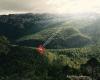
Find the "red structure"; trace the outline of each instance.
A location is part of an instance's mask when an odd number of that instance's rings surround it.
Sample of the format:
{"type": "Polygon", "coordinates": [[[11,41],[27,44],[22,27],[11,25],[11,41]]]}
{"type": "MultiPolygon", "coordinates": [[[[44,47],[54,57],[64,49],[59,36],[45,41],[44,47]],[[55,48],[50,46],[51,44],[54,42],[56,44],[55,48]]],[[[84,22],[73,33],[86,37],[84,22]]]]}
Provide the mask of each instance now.
{"type": "Polygon", "coordinates": [[[36,49],[41,55],[43,55],[45,51],[45,49],[43,45],[39,45],[36,49]]]}

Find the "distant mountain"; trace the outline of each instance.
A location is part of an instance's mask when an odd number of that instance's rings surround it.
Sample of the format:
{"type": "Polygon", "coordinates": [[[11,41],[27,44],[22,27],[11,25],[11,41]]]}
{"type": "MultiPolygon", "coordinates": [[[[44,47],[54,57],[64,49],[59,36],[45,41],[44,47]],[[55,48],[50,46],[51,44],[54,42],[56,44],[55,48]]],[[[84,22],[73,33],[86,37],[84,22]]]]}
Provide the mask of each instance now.
{"type": "Polygon", "coordinates": [[[14,40],[21,37],[25,35],[32,34],[42,30],[43,29],[44,29],[51,26],[52,28],[52,25],[56,25],[57,23],[57,25],[64,21],[64,19],[61,19],[65,17],[57,17],[59,16],[48,14],[50,15],[44,14],[11,14],[9,15],[1,15],[0,18],[0,35],[4,35],[8,37],[10,40],[14,40]]]}
{"type": "Polygon", "coordinates": [[[48,43],[46,46],[48,48],[54,48],[59,49],[64,48],[68,48],[81,47],[91,44],[91,42],[92,42],[90,38],[81,34],[80,31],[76,30],[78,29],[70,28],[66,28],[64,25],[64,29],[62,26],[62,30],[58,33],[56,35],[54,34],[58,31],[57,30],[61,29],[61,27],[53,28],[49,28],[35,34],[31,35],[24,36],[24,37],[19,39],[18,42],[18,44],[22,45],[33,46],[35,47],[41,44],[44,44],[47,40],[48,42],[49,41],[48,43]],[[50,41],[49,40],[49,38],[52,37],[52,39],[50,41]],[[53,36],[54,35],[56,36],[53,36]]]}
{"type": "Polygon", "coordinates": [[[1,15],[0,18],[0,35],[4,35],[4,36],[8,37],[8,38],[12,43],[17,44],[29,46],[33,46],[36,47],[37,45],[45,43],[46,39],[47,41],[50,36],[51,36],[60,28],[65,28],[59,32],[47,46],[47,48],[66,48],[79,47],[83,47],[89,45],[94,39],[97,34],[94,33],[97,32],[98,29],[98,37],[99,35],[99,22],[100,16],[97,14],[81,14],[77,15],[69,14],[64,15],[46,14],[34,14],[28,13],[30,14],[19,14],[1,15]],[[89,28],[89,26],[98,26],[97,30],[96,31],[94,27],[93,28],[89,28]],[[90,30],[92,29],[93,31],[90,30]]]}
{"type": "Polygon", "coordinates": [[[100,36],[99,38],[100,34],[100,19],[96,19],[98,20],[95,20],[92,24],[80,29],[81,32],[85,35],[86,35],[90,36],[94,43],[100,43],[100,36]]]}
{"type": "Polygon", "coordinates": [[[81,16],[71,15],[62,15],[42,14],[12,14],[10,15],[4,15],[0,16],[0,80],[51,80],[67,80],[66,74],[67,75],[73,79],[73,75],[77,76],[76,77],[75,79],[80,79],[80,78],[79,74],[83,75],[83,76],[84,80],[86,80],[88,76],[91,77],[93,76],[89,73],[91,73],[92,67],[96,70],[92,71],[97,73],[96,76],[94,74],[94,78],[98,78],[98,80],[99,80],[100,68],[99,69],[100,63],[100,46],[94,45],[93,47],[93,42],[99,41],[100,31],[99,22],[100,24],[100,17],[93,14],[92,16],[90,15],[86,16],[80,15],[81,16]],[[47,48],[45,50],[42,54],[37,48],[37,46],[42,45],[47,42],[48,43],[45,47],[47,48]],[[95,63],[97,65],[93,66],[90,63],[95,63]],[[89,66],[90,70],[87,70],[89,66]],[[84,77],[87,76],[86,79],[84,77]],[[91,62],[89,63],[86,62],[91,62]]]}

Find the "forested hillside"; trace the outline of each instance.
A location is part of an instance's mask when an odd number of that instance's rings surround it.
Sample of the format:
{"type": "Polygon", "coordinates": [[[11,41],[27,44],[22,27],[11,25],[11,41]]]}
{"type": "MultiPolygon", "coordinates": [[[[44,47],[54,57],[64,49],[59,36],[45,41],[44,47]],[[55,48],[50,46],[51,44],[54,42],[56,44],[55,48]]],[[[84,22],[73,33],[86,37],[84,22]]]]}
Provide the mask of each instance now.
{"type": "MultiPolygon", "coordinates": [[[[92,34],[88,31],[86,31],[91,29],[87,29],[87,27],[86,26],[90,26],[90,24],[93,26],[92,24],[95,23],[93,22],[95,20],[91,18],[91,16],[88,17],[88,20],[87,19],[85,19],[87,16],[86,17],[78,17],[78,18],[73,17],[73,15],[67,15],[66,17],[65,15],[53,15],[53,14],[32,14],[30,13],[30,14],[17,14],[16,16],[15,14],[10,14],[10,15],[2,15],[2,16],[0,16],[0,35],[4,35],[4,36],[8,37],[9,40],[11,41],[12,43],[14,43],[14,44],[24,45],[25,46],[26,45],[26,46],[33,46],[33,47],[36,47],[37,45],[45,43],[45,41],[47,41],[49,37],[51,37],[53,34],[55,34],[56,32],[61,29],[61,31],[58,32],[56,36],[54,36],[53,40],[51,41],[50,45],[48,43],[47,48],[74,48],[74,47],[83,47],[88,45],[92,45],[94,40],[93,40],[94,38],[92,38],[93,37],[92,34]],[[86,32],[84,32],[85,31],[89,32],[87,35],[86,32]],[[88,35],[88,34],[91,34],[91,35],[88,35]],[[84,29],[87,29],[87,30],[84,29]]],[[[99,20],[96,21],[96,22],[99,20]]]]}
{"type": "Polygon", "coordinates": [[[100,80],[100,53],[99,26],[99,21],[100,16],[96,15],[81,16],[71,15],[63,15],[43,14],[34,14],[28,13],[30,14],[19,14],[1,15],[0,18],[0,80],[92,80],[90,79],[96,80],[100,80]]]}

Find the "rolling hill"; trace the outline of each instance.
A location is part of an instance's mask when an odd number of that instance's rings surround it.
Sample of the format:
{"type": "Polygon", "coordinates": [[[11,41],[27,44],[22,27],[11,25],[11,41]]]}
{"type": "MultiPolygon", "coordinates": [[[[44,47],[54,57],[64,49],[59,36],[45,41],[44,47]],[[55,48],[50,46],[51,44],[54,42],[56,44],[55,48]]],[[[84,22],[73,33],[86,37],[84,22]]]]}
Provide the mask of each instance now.
{"type": "Polygon", "coordinates": [[[61,29],[62,29],[61,32],[59,32],[47,46],[47,48],[66,48],[83,47],[92,44],[95,38],[95,35],[99,34],[100,33],[95,34],[94,33],[97,30],[100,30],[96,27],[93,27],[92,29],[95,30],[95,31],[92,31],[91,28],[88,28],[88,27],[92,25],[96,26],[97,23],[99,26],[99,20],[100,16],[96,14],[91,14],[85,15],[87,14],[76,15],[70,14],[64,15],[46,14],[34,14],[28,13],[30,14],[19,14],[1,15],[0,18],[0,35],[4,35],[4,36],[8,37],[9,40],[14,44],[18,44],[27,46],[31,46],[36,47],[37,45],[45,43],[48,39],[50,37],[57,31],[61,29]],[[94,38],[93,36],[94,35],[94,38]]]}
{"type": "MultiPolygon", "coordinates": [[[[93,45],[93,43],[94,39],[98,40],[99,32],[99,18],[98,20],[96,15],[96,17],[92,15],[92,19],[91,16],[82,16],[82,17],[74,15],[74,17],[71,15],[67,15],[61,16],[63,15],[57,16],[59,15],[43,14],[12,14],[8,15],[4,15],[0,16],[0,80],[71,80],[74,78],[68,79],[67,76],[72,77],[72,75],[78,76],[77,80],[81,75],[86,76],[91,78],[92,76],[91,71],[92,73],[92,68],[95,69],[94,74],[94,79],[99,80],[100,78],[100,45],[93,45]],[[45,42],[48,41],[48,44],[44,47],[46,47],[45,51],[42,56],[39,52],[38,52],[36,47],[41,44],[47,43],[45,42]],[[95,22],[93,20],[97,19],[95,22]],[[97,31],[97,34],[94,33],[97,31]]],[[[89,80],[84,78],[83,80],[89,80]]]]}
{"type": "Polygon", "coordinates": [[[61,49],[66,48],[70,48],[79,47],[83,47],[92,43],[92,40],[88,37],[81,34],[80,31],[76,30],[78,29],[70,28],[66,28],[66,26],[63,27],[49,28],[35,34],[31,35],[24,36],[24,37],[18,40],[18,44],[22,45],[33,46],[35,47],[41,44],[44,44],[47,40],[48,42],[48,38],[51,37],[52,37],[51,41],[46,45],[47,48],[51,48],[54,49],[52,48],[58,49],[63,48],[61,49]],[[60,32],[55,35],[55,34],[60,28],[61,31],[60,32]],[[56,35],[53,37],[51,36],[56,35]],[[36,44],[34,44],[35,41],[36,44]]]}
{"type": "Polygon", "coordinates": [[[96,19],[91,25],[88,26],[84,26],[86,27],[80,29],[81,32],[85,35],[86,35],[90,36],[94,43],[95,44],[100,44],[100,37],[99,39],[100,33],[100,19],[96,19]]]}

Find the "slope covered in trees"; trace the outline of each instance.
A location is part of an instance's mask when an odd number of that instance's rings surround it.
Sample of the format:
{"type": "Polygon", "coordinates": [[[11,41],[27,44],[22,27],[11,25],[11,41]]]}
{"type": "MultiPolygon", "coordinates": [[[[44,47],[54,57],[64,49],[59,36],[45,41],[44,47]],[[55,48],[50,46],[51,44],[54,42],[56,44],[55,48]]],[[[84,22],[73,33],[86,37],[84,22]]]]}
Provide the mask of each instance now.
{"type": "MultiPolygon", "coordinates": [[[[92,48],[94,47],[80,48],[62,49],[47,49],[43,55],[39,55],[41,54],[37,52],[36,48],[21,46],[9,44],[7,39],[3,37],[1,37],[0,40],[0,47],[5,46],[9,50],[7,51],[3,50],[2,53],[0,50],[0,79],[9,80],[9,79],[11,80],[15,79],[14,80],[20,79],[18,80],[27,79],[34,80],[32,79],[39,80],[45,80],[43,79],[50,80],[56,80],[54,79],[60,80],[60,79],[64,80],[68,78],[67,75],[71,77],[70,78],[73,78],[72,75],[75,75],[77,79],[82,77],[77,77],[81,75],[87,76],[91,78],[91,71],[87,72],[87,70],[88,66],[84,67],[86,64],[87,66],[88,62],[92,69],[91,63],[92,65],[93,63],[94,65],[94,60],[90,60],[90,59],[95,58],[95,62],[97,59],[98,63],[95,63],[96,64],[98,64],[98,66],[96,65],[93,67],[98,67],[98,69],[97,68],[94,70],[99,70],[97,73],[97,75],[96,77],[93,73],[94,77],[93,78],[99,79],[100,70],[100,56],[99,54],[100,50],[98,48],[100,47],[95,47],[95,53],[91,50],[93,50],[92,48]],[[84,70],[86,72],[83,72],[83,68],[84,70]],[[88,74],[83,74],[86,73],[88,74]],[[89,60],[91,61],[88,61],[89,60]]],[[[89,80],[85,78],[84,80],[89,80]]],[[[71,79],[67,79],[69,80],[71,79]]]]}
{"type": "Polygon", "coordinates": [[[97,43],[97,39],[99,43],[99,17],[98,15],[98,20],[96,15],[95,19],[96,18],[97,19],[94,23],[93,15],[92,18],[88,16],[84,18],[84,16],[80,18],[81,17],[77,17],[77,19],[71,15],[67,16],[68,17],[64,16],[60,15],[61,16],[56,15],[46,14],[19,14],[17,15],[14,14],[10,15],[4,15],[0,16],[0,36],[1,34],[0,38],[0,79],[3,80],[80,80],[78,79],[85,80],[94,79],[99,80],[100,78],[100,45],[98,44],[97,43]],[[53,36],[52,39],[46,46],[45,52],[41,54],[37,51],[37,47],[36,46],[44,43],[57,31],[57,35],[53,36]],[[96,33],[95,35],[95,31],[97,31],[96,33]],[[90,23],[93,22],[93,24],[90,23]],[[95,44],[92,43],[95,42],[95,44]],[[92,26],[91,28],[89,27],[92,26]]]}
{"type": "MultiPolygon", "coordinates": [[[[93,24],[92,23],[95,25],[93,21],[95,21],[96,20],[91,17],[93,16],[98,19],[96,22],[99,20],[99,16],[92,15],[88,16],[90,15],[85,16],[81,15],[84,17],[77,16],[79,17],[75,18],[76,15],[70,15],[72,14],[66,15],[62,15],[46,14],[33,14],[29,13],[31,14],[18,14],[2,15],[0,17],[0,35],[3,35],[9,38],[10,41],[11,39],[11,42],[15,44],[15,43],[19,43],[15,41],[21,39],[24,37],[30,39],[28,42],[26,38],[23,42],[24,43],[20,42],[18,42],[22,44],[20,45],[24,45],[31,46],[27,44],[31,44],[31,45],[36,47],[39,42],[40,44],[47,40],[47,38],[51,36],[52,34],[53,33],[57,31],[58,30],[57,28],[63,27],[68,28],[68,27],[71,29],[66,29],[61,32],[60,31],[58,35],[62,36],[60,38],[59,40],[57,36],[57,41],[54,37],[55,40],[51,43],[54,44],[59,44],[57,43],[60,39],[61,42],[66,42],[66,44],[65,45],[61,44],[57,46],[54,46],[54,48],[63,48],[67,47],[66,48],[75,47],[75,46],[77,47],[81,47],[85,46],[89,44],[91,44],[92,39],[95,39],[90,36],[93,34],[87,36],[86,38],[87,34],[83,34],[87,32],[83,32],[86,31],[88,29],[84,28],[85,26],[89,26],[93,24]],[[75,41],[73,40],[78,39],[76,40],[80,42],[80,46],[79,44],[74,44],[73,42],[75,41]],[[67,42],[65,38],[64,40],[63,37],[67,38],[71,37],[70,38],[67,42]],[[72,45],[70,45],[68,44],[68,47],[67,44],[68,43],[70,43],[72,42],[72,45]],[[86,29],[86,30],[84,30],[80,29],[82,28],[86,29]],[[68,33],[71,32],[72,34],[72,35],[68,33]],[[75,35],[73,37],[73,34],[77,34],[75,35]],[[36,45],[32,45],[32,44],[35,44],[36,45]],[[73,39],[74,37],[75,39],[73,39]],[[91,38],[91,41],[90,39],[91,38]]],[[[91,32],[87,31],[88,32],[90,33],[91,32]]],[[[48,47],[51,48],[51,46],[48,47]]]]}

